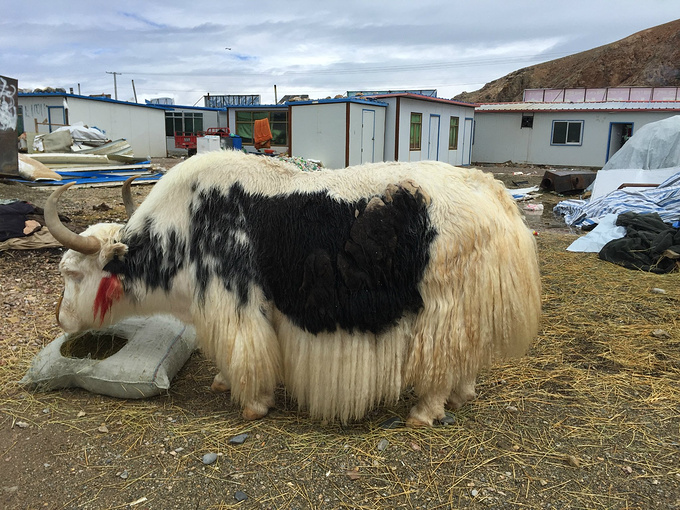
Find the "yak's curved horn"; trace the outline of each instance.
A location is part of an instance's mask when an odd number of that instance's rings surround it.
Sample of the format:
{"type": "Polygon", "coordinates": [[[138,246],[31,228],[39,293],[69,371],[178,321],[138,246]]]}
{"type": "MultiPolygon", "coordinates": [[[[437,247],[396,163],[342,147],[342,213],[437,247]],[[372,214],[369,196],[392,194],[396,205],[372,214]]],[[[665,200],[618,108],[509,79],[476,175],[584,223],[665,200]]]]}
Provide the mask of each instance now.
{"type": "Polygon", "coordinates": [[[123,200],[127,214],[129,219],[136,210],[136,206],[134,200],[132,196],[131,187],[132,182],[142,175],[136,175],[127,179],[124,183],[122,187],[122,194],[123,200]]]}
{"type": "Polygon", "coordinates": [[[75,183],[72,182],[61,186],[54,191],[48,198],[45,204],[44,211],[45,220],[47,227],[54,238],[60,242],[66,247],[73,250],[87,255],[97,253],[101,247],[99,240],[95,237],[83,236],[76,234],[63,225],[58,215],[58,201],[62,193],[75,183]]]}

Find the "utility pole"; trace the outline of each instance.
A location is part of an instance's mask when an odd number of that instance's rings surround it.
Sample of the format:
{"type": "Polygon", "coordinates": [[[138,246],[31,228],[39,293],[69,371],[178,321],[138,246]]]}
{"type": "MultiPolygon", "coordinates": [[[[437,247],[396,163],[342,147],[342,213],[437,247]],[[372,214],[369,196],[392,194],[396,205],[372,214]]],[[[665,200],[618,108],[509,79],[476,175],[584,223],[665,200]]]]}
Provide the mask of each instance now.
{"type": "Polygon", "coordinates": [[[116,75],[122,75],[122,73],[116,72],[108,72],[107,70],[106,74],[112,74],[114,79],[114,89],[115,99],[118,100],[117,89],[116,75]]]}

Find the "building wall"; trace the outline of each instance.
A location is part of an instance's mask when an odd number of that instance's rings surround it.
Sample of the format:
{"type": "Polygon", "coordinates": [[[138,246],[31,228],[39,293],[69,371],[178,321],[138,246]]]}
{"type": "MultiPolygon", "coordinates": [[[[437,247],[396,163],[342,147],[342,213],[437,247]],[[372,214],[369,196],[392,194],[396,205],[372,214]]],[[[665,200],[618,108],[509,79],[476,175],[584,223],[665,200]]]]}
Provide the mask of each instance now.
{"type": "Polygon", "coordinates": [[[322,165],[327,168],[336,169],[345,168],[346,150],[346,103],[342,102],[336,103],[324,103],[297,105],[291,105],[289,110],[291,131],[291,144],[292,156],[321,161],[322,165]]]}
{"type": "Polygon", "coordinates": [[[104,132],[109,139],[114,140],[124,138],[130,143],[135,155],[141,157],[166,157],[165,134],[165,119],[163,110],[154,108],[107,101],[100,101],[81,98],[55,95],[54,97],[36,96],[20,96],[19,100],[24,118],[24,127],[27,132],[49,133],[65,124],[71,125],[80,122],[91,127],[96,127],[104,132]]]}
{"type": "Polygon", "coordinates": [[[380,100],[388,103],[386,122],[385,159],[391,161],[397,160],[402,161],[416,161],[434,159],[456,165],[466,164],[463,147],[464,139],[465,117],[474,119],[474,108],[440,102],[400,97],[380,98],[380,100]],[[409,150],[411,113],[422,113],[421,151],[413,151],[409,150]],[[439,116],[439,133],[437,139],[439,143],[438,156],[436,150],[429,150],[428,144],[430,137],[431,116],[439,116]],[[455,150],[448,150],[450,125],[451,116],[459,117],[459,129],[458,144],[455,150]],[[398,121],[398,134],[396,127],[398,121]]]}
{"type": "Polygon", "coordinates": [[[384,161],[385,130],[385,112],[386,108],[382,106],[358,103],[344,103],[349,105],[350,112],[349,137],[347,141],[349,145],[349,157],[348,166],[365,163],[384,161]],[[367,113],[366,119],[373,115],[373,126],[363,126],[365,113],[367,113]],[[365,154],[362,154],[362,144],[365,150],[365,154]],[[372,151],[370,146],[372,139],[372,151]]]}
{"type": "MultiPolygon", "coordinates": [[[[227,127],[228,122],[227,113],[226,111],[211,110],[204,110],[193,108],[190,109],[179,106],[174,108],[172,111],[179,112],[185,111],[193,113],[203,113],[203,130],[215,127],[227,127]]],[[[174,136],[169,136],[165,135],[166,145],[166,151],[168,155],[187,155],[188,150],[175,147],[175,140],[174,136]]],[[[165,125],[163,131],[165,134],[165,125]]]]}
{"type": "Polygon", "coordinates": [[[67,109],[66,99],[62,96],[48,97],[42,97],[20,96],[18,102],[22,109],[23,121],[25,132],[48,133],[64,124],[65,124],[64,113],[67,109]],[[52,127],[48,123],[51,115],[55,123],[52,127]],[[54,119],[56,112],[59,112],[60,119],[54,119]]]}
{"type": "Polygon", "coordinates": [[[611,123],[633,123],[633,134],[642,126],[677,114],[677,112],[642,112],[638,111],[622,112],[555,111],[545,112],[534,112],[533,128],[521,128],[522,112],[487,112],[477,111],[475,116],[476,122],[472,158],[474,163],[502,163],[507,162],[561,166],[602,167],[608,159],[608,152],[611,123]],[[552,127],[555,120],[583,121],[582,145],[570,146],[551,145],[552,127]]]}
{"type": "Polygon", "coordinates": [[[114,140],[124,138],[129,142],[136,157],[166,157],[165,128],[165,115],[162,109],[115,103],[95,101],[77,98],[68,98],[69,112],[69,122],[73,123],[81,121],[87,125],[94,126],[104,131],[109,139],[114,140]]]}
{"type": "MultiPolygon", "coordinates": [[[[236,134],[236,113],[240,109],[233,107],[229,107],[227,111],[227,125],[232,133],[236,134]]],[[[256,110],[273,111],[282,111],[281,107],[277,108],[267,107],[266,105],[258,107],[253,105],[248,107],[240,108],[241,112],[244,110],[252,111],[256,110]]],[[[289,146],[283,146],[271,145],[271,149],[282,154],[289,153],[289,146]]],[[[257,152],[253,144],[249,144],[243,143],[243,149],[249,152],[257,152]]],[[[289,142],[291,139],[291,134],[289,131],[289,142]]],[[[289,127],[291,124],[289,118],[289,127]]]]}

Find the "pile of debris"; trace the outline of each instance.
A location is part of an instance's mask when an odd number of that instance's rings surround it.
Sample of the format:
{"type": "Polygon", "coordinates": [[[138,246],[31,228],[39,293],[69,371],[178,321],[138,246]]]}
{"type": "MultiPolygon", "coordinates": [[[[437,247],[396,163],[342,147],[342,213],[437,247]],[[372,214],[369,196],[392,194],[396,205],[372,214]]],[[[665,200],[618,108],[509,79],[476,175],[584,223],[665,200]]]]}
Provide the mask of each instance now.
{"type": "Polygon", "coordinates": [[[162,175],[152,164],[148,158],[135,157],[129,143],[124,139],[108,140],[105,134],[96,128],[87,127],[80,123],[75,125],[61,127],[50,134],[23,134],[20,139],[19,172],[21,179],[11,179],[30,186],[43,186],[75,182],[75,186],[120,186],[129,177],[136,175],[141,176],[134,182],[155,181],[162,175]]]}

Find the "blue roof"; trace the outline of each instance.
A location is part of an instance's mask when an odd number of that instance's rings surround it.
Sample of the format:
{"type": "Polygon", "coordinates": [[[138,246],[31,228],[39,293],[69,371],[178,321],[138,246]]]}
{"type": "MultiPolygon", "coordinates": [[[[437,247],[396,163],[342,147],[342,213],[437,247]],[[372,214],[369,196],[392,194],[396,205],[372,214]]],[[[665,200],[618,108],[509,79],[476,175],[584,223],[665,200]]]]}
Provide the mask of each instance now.
{"type": "Polygon", "coordinates": [[[30,92],[32,93],[19,92],[18,97],[68,97],[88,100],[113,103],[116,104],[120,104],[158,109],[162,109],[159,105],[131,102],[112,99],[105,97],[95,97],[59,92],[30,92]]]}

